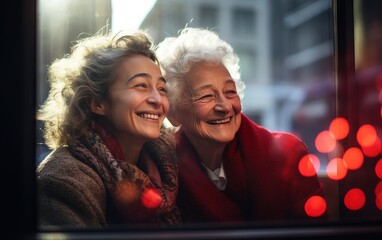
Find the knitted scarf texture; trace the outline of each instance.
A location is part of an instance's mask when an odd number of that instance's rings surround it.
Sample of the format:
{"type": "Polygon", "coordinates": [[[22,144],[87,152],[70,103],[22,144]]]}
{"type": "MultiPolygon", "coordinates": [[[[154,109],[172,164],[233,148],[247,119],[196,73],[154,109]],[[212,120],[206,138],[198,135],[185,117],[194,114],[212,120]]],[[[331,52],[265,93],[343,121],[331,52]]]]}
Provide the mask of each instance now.
{"type": "Polygon", "coordinates": [[[175,158],[175,154],[168,154],[176,150],[171,150],[173,144],[170,138],[162,135],[159,139],[147,142],[142,149],[140,157],[136,165],[122,160],[123,154],[118,142],[100,122],[95,122],[93,127],[94,131],[89,132],[88,136],[80,141],[74,141],[69,144],[69,148],[72,154],[79,159],[93,168],[100,176],[117,209],[126,223],[135,224],[135,223],[176,224],[181,222],[181,218],[178,210],[176,206],[176,197],[178,189],[177,167],[175,158]]]}

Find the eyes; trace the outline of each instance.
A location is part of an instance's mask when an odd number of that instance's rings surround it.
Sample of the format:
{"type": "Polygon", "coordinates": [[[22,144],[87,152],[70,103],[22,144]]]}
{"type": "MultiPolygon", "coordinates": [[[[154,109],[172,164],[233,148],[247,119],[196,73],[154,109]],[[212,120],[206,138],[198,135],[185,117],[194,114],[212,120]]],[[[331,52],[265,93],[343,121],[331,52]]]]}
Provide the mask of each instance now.
{"type": "MultiPolygon", "coordinates": [[[[218,96],[214,91],[210,90],[206,90],[198,94],[197,95],[194,99],[195,101],[204,103],[212,101],[218,96]]],[[[236,89],[228,89],[230,90],[225,90],[223,93],[225,98],[230,99],[232,99],[238,97],[238,95],[236,89]]]]}
{"type": "Polygon", "coordinates": [[[132,84],[132,88],[142,92],[145,91],[150,91],[152,87],[153,88],[155,87],[157,91],[158,91],[160,95],[165,96],[167,95],[167,90],[166,85],[163,81],[163,83],[160,82],[155,86],[150,85],[148,82],[144,81],[136,81],[132,84]]]}

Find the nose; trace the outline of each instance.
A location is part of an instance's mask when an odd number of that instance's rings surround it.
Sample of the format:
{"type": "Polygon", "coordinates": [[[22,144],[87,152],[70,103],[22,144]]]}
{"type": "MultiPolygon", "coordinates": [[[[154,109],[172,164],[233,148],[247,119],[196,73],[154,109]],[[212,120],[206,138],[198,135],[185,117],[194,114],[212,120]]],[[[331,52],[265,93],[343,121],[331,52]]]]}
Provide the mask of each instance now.
{"type": "Polygon", "coordinates": [[[222,96],[217,97],[215,101],[216,101],[215,103],[214,110],[218,112],[221,112],[226,113],[230,111],[230,108],[231,106],[229,102],[225,96],[224,95],[220,95],[222,96]]]}
{"type": "Polygon", "coordinates": [[[151,104],[159,105],[162,104],[162,96],[157,89],[153,89],[150,93],[147,99],[147,102],[151,104]]]}

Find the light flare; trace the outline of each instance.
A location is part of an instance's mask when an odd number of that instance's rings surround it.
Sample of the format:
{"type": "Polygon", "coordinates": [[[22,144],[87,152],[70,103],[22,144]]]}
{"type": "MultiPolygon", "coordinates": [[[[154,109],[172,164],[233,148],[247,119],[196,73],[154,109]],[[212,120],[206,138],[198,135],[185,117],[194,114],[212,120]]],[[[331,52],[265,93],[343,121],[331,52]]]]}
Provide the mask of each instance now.
{"type": "Polygon", "coordinates": [[[376,196],[381,193],[382,193],[382,181],[381,181],[376,185],[375,190],[375,194],[376,196]]]}
{"type": "Polygon", "coordinates": [[[137,186],[131,182],[129,181],[122,181],[117,184],[117,189],[116,191],[117,197],[121,202],[128,203],[132,203],[137,200],[137,196],[139,196],[137,186]]]}
{"type": "Polygon", "coordinates": [[[344,154],[343,156],[343,160],[346,164],[349,170],[354,170],[358,169],[362,166],[364,161],[364,157],[363,153],[360,148],[354,147],[350,147],[352,148],[347,149],[344,154]]]}
{"type": "Polygon", "coordinates": [[[369,157],[375,157],[382,153],[382,147],[381,140],[377,137],[373,144],[369,146],[362,146],[362,150],[365,155],[369,157]]]}
{"type": "Polygon", "coordinates": [[[308,177],[316,175],[319,170],[320,166],[320,162],[317,156],[313,154],[307,154],[300,159],[298,167],[301,174],[304,176],[308,177]]]}
{"type": "MultiPolygon", "coordinates": [[[[378,178],[382,180],[382,158],[378,160],[375,166],[375,172],[378,178]]],[[[382,188],[382,185],[381,186],[382,188]]]]}
{"type": "Polygon", "coordinates": [[[327,166],[327,175],[330,179],[335,180],[341,180],[346,177],[348,170],[346,163],[344,162],[342,158],[332,158],[334,159],[330,160],[327,166]]]}
{"type": "Polygon", "coordinates": [[[336,146],[336,141],[335,137],[330,131],[326,130],[322,131],[317,135],[317,136],[315,140],[315,145],[317,150],[322,153],[328,153],[334,150],[336,146]]]}
{"type": "Polygon", "coordinates": [[[150,189],[146,189],[142,194],[141,201],[144,207],[151,209],[153,208],[157,208],[162,204],[162,200],[163,200],[160,193],[157,189],[153,188],[148,188],[150,189]]]}
{"type": "Polygon", "coordinates": [[[351,189],[345,194],[344,201],[345,206],[350,210],[354,211],[359,210],[364,207],[366,200],[365,194],[364,193],[361,189],[357,188],[352,188],[354,189],[351,189]]]}
{"type": "Polygon", "coordinates": [[[375,203],[377,208],[382,211],[382,192],[379,192],[379,193],[376,197],[375,203]]]}
{"type": "Polygon", "coordinates": [[[375,188],[375,194],[376,198],[375,201],[376,207],[380,210],[382,210],[382,181],[380,181],[375,188]]]}
{"type": "Polygon", "coordinates": [[[377,139],[377,135],[376,130],[374,126],[370,124],[364,124],[358,129],[356,139],[357,137],[358,144],[362,146],[363,147],[369,147],[373,145],[377,139]]]}
{"type": "Polygon", "coordinates": [[[317,217],[321,216],[325,213],[326,209],[326,205],[327,205],[325,200],[323,197],[316,195],[315,196],[311,196],[306,202],[304,206],[305,213],[309,216],[312,217],[317,217]]]}
{"type": "Polygon", "coordinates": [[[345,118],[339,117],[337,118],[336,118],[331,122],[329,126],[329,130],[333,135],[336,140],[340,140],[345,138],[348,136],[349,132],[349,125],[348,121],[345,118]]]}

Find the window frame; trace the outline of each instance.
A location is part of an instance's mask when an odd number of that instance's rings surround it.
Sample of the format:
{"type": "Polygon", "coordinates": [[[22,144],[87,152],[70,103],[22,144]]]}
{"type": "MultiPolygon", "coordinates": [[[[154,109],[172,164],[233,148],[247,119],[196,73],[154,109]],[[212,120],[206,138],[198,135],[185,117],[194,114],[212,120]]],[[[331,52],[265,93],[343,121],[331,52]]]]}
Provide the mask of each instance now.
{"type": "MultiPolygon", "coordinates": [[[[3,198],[5,209],[5,225],[3,235],[28,239],[46,239],[64,235],[66,239],[133,239],[139,238],[177,239],[186,237],[196,239],[204,239],[208,236],[217,238],[222,237],[255,238],[273,238],[347,236],[360,236],[367,238],[382,234],[381,220],[327,222],[323,223],[298,225],[292,224],[283,224],[268,226],[255,225],[239,226],[202,226],[159,229],[123,229],[91,230],[86,231],[76,230],[63,231],[58,229],[42,232],[37,231],[36,221],[35,160],[35,121],[37,49],[36,22],[36,10],[37,0],[17,0],[6,3],[3,10],[5,23],[3,32],[8,34],[4,37],[6,50],[2,57],[6,65],[4,71],[6,86],[2,94],[5,106],[4,110],[6,117],[5,134],[2,141],[3,153],[8,152],[12,157],[4,157],[3,166],[5,172],[3,181],[5,186],[3,198]]],[[[348,100],[357,95],[354,83],[355,74],[354,65],[354,41],[353,0],[333,0],[335,27],[334,41],[335,45],[335,68],[337,83],[336,100],[338,104],[338,115],[349,119],[350,123],[357,124],[357,110],[348,105],[348,100]]]]}

